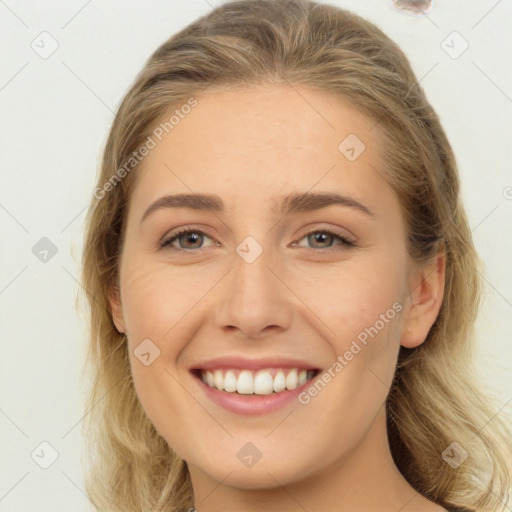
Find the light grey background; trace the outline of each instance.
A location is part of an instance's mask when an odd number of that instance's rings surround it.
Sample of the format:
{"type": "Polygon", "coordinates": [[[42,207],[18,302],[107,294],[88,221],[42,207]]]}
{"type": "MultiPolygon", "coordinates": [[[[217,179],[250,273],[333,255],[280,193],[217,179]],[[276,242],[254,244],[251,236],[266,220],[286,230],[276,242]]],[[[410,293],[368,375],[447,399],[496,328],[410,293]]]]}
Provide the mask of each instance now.
{"type": "MultiPolygon", "coordinates": [[[[88,510],[81,469],[83,401],[85,386],[80,377],[86,340],[86,325],[74,310],[85,213],[94,186],[96,170],[113,114],[135,76],[150,55],[170,35],[220,3],[212,0],[134,1],[83,0],[39,2],[0,0],[0,162],[1,176],[0,199],[1,260],[0,275],[1,382],[0,393],[0,512],[88,510]],[[45,254],[38,244],[43,237],[50,239],[57,252],[45,254]],[[52,450],[56,450],[58,457],[46,470],[39,465],[52,462],[52,450]],[[57,43],[55,53],[47,55],[57,43]]],[[[512,44],[512,3],[505,0],[438,0],[426,15],[415,15],[396,10],[388,0],[340,0],[332,3],[354,10],[378,24],[405,50],[448,134],[459,163],[465,203],[478,250],[486,265],[485,299],[477,327],[478,348],[476,355],[479,371],[498,402],[495,413],[510,416],[512,353],[511,330],[512,306],[511,236],[512,190],[511,158],[512,74],[509,55],[512,44]]]]}

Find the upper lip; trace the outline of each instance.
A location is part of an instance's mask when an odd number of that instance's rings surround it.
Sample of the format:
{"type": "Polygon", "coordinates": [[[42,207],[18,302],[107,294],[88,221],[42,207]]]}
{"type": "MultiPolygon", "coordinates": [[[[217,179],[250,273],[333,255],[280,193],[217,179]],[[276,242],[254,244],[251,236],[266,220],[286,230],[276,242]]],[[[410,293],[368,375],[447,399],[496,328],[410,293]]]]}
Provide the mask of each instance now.
{"type": "Polygon", "coordinates": [[[270,357],[255,359],[249,359],[242,357],[222,357],[208,360],[190,367],[190,371],[205,370],[230,369],[246,369],[255,371],[268,368],[294,368],[310,370],[317,370],[319,367],[303,360],[288,358],[270,357]]]}

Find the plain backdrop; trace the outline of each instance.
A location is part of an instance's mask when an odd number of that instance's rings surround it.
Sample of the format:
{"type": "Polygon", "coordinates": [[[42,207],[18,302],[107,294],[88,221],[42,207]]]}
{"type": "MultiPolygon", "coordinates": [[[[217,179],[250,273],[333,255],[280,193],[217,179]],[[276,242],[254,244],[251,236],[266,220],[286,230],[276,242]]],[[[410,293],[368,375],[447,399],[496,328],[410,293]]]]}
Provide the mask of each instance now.
{"type": "MultiPolygon", "coordinates": [[[[0,393],[0,512],[43,512],[88,510],[90,506],[84,491],[81,461],[83,442],[81,431],[86,383],[81,380],[87,326],[75,310],[85,212],[91,198],[100,155],[118,104],[148,57],[166,38],[221,3],[213,0],[131,1],[69,0],[41,2],[0,0],[0,162],[1,176],[0,199],[1,260],[0,275],[1,382],[0,393]]],[[[440,116],[458,160],[465,203],[476,245],[485,265],[485,298],[477,326],[477,366],[496,402],[496,415],[511,418],[512,322],[512,282],[511,257],[512,179],[511,166],[512,68],[509,57],[512,40],[512,3],[507,0],[438,0],[426,15],[415,15],[398,10],[387,0],[340,0],[332,3],[349,8],[375,22],[405,50],[429,99],[440,116]]]]}

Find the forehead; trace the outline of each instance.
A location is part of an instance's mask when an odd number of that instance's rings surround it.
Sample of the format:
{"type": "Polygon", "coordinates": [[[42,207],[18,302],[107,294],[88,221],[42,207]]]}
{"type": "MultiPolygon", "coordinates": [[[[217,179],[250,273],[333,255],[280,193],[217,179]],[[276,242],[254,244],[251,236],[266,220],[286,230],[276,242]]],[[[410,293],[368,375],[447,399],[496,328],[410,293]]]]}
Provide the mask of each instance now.
{"type": "Polygon", "coordinates": [[[333,190],[366,196],[369,202],[373,202],[386,185],[381,176],[382,163],[380,154],[381,136],[373,121],[354,108],[348,100],[332,93],[298,86],[279,85],[222,91],[208,91],[196,97],[197,105],[180,116],[175,116],[172,128],[165,124],[179,107],[175,105],[155,123],[155,128],[160,127],[160,139],[153,135],[155,146],[144,158],[136,171],[138,178],[131,202],[147,203],[166,193],[215,193],[225,198],[228,209],[258,207],[265,200],[265,208],[277,212],[282,206],[277,198],[291,192],[303,192],[314,189],[333,190]]]}

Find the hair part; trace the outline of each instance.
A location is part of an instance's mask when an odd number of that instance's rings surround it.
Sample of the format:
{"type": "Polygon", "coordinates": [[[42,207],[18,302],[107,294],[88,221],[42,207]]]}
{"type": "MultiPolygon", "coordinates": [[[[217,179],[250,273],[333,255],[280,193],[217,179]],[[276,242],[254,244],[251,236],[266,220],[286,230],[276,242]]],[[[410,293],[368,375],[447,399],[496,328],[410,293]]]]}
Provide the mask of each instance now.
{"type": "MultiPolygon", "coordinates": [[[[439,120],[400,48],[374,24],[341,8],[306,0],[244,0],[225,3],[186,27],[162,44],[151,56],[122,101],[105,145],[97,186],[101,187],[128,161],[148,137],[164,111],[208,90],[227,90],[273,84],[303,86],[340,95],[373,120],[386,141],[382,174],[399,198],[408,229],[408,250],[417,262],[430,262],[441,249],[446,254],[446,282],[442,308],[424,343],[415,349],[402,349],[387,402],[388,433],[392,455],[399,470],[417,491],[445,508],[484,512],[504,510],[510,487],[510,470],[505,453],[509,433],[475,384],[471,355],[472,332],[480,299],[479,262],[461,200],[456,160],[439,120]],[[443,459],[441,453],[455,440],[470,454],[466,462],[454,470],[443,459]]],[[[157,512],[178,512],[193,506],[193,493],[186,464],[175,454],[148,419],[135,393],[127,344],[114,325],[108,298],[118,288],[119,266],[130,196],[137,180],[137,165],[101,198],[92,201],[87,217],[82,263],[82,281],[89,310],[90,337],[86,364],[92,373],[85,425],[91,467],[85,483],[89,498],[101,510],[132,512],[150,510],[157,512]]]]}

